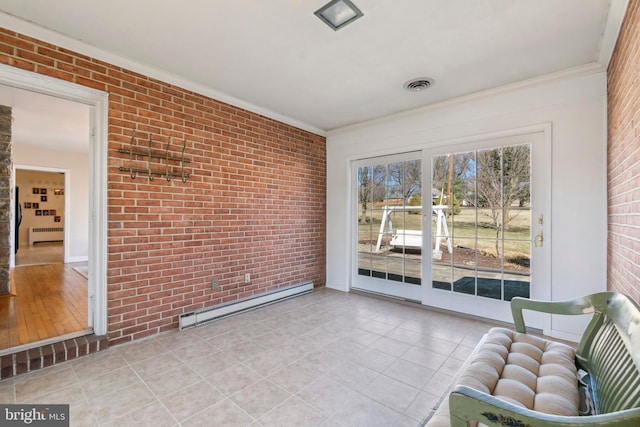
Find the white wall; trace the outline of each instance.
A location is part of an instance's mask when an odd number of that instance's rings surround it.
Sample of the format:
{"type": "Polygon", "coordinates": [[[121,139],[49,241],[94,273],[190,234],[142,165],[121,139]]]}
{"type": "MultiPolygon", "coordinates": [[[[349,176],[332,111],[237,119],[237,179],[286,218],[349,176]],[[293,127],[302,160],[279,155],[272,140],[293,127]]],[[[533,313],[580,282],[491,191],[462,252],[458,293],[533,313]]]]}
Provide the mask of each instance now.
{"type": "MultiPolygon", "coordinates": [[[[350,244],[346,236],[350,236],[348,207],[350,160],[423,148],[446,141],[496,133],[548,123],[552,125],[551,188],[552,231],[550,236],[552,264],[551,268],[552,300],[562,300],[606,290],[606,77],[605,71],[586,67],[582,71],[501,89],[438,106],[401,114],[365,124],[329,132],[327,143],[327,287],[347,291],[350,286],[350,244]]],[[[564,320],[553,319],[553,335],[570,337],[580,333],[584,325],[584,319],[564,320]]],[[[413,95],[428,96],[428,92],[413,95]]],[[[446,84],[441,78],[438,84],[446,84]]]]}
{"type": "Polygon", "coordinates": [[[65,214],[64,194],[60,195],[54,195],[54,189],[64,189],[65,181],[64,175],[60,173],[21,169],[16,171],[15,180],[16,185],[20,190],[20,201],[22,208],[22,218],[21,225],[19,230],[20,248],[28,248],[29,227],[62,227],[65,214]],[[60,222],[55,222],[55,217],[60,217],[60,222]],[[43,188],[46,189],[46,195],[41,193],[43,188]],[[46,202],[42,201],[42,196],[46,197],[46,202]],[[30,203],[30,208],[26,207],[25,203],[30,203]],[[32,192],[35,187],[39,193],[32,192]],[[50,215],[52,210],[55,211],[55,215],[50,215]],[[37,209],[34,204],[38,205],[37,209]],[[40,213],[39,217],[36,213],[40,213]]]}
{"type": "MultiPolygon", "coordinates": [[[[12,148],[14,165],[22,165],[36,167],[62,169],[69,170],[70,186],[65,189],[65,198],[69,199],[69,210],[65,214],[69,230],[69,240],[65,242],[65,249],[68,249],[68,262],[86,261],[88,257],[89,209],[89,157],[87,153],[64,152],[52,150],[40,147],[34,147],[26,145],[14,144],[12,148]]],[[[21,189],[22,194],[31,189],[21,189]]],[[[49,193],[48,198],[55,197],[49,193]]],[[[20,198],[25,200],[26,194],[20,198]]]]}

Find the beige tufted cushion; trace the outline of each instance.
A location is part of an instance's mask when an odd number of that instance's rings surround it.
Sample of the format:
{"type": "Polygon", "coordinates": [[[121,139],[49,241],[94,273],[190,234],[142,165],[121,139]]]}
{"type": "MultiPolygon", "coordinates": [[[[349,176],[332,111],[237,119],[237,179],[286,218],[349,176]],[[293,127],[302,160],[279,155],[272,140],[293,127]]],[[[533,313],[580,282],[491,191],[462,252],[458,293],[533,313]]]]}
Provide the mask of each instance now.
{"type": "MultiPolygon", "coordinates": [[[[487,335],[475,352],[456,383],[490,394],[517,405],[548,414],[571,416],[578,415],[579,397],[575,359],[575,350],[570,346],[502,328],[493,328],[487,335]]],[[[426,425],[430,427],[450,427],[448,398],[446,398],[426,425]]]]}
{"type": "Polygon", "coordinates": [[[460,378],[459,383],[490,394],[520,406],[549,414],[571,416],[578,415],[579,398],[575,362],[575,350],[570,346],[502,328],[494,328],[488,334],[477,355],[471,362],[460,378]]]}

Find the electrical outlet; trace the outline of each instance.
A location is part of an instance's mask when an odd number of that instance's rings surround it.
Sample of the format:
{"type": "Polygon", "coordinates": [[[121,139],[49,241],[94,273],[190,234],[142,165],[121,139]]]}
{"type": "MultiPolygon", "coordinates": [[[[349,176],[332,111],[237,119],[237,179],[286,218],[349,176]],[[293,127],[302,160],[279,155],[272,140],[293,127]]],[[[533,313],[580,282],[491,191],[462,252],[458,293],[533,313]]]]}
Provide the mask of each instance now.
{"type": "Polygon", "coordinates": [[[219,283],[217,279],[212,279],[211,284],[211,289],[214,290],[218,289],[219,287],[219,283]]]}
{"type": "Polygon", "coordinates": [[[245,273],[245,277],[244,279],[245,283],[250,283],[251,281],[250,273],[245,273]]]}

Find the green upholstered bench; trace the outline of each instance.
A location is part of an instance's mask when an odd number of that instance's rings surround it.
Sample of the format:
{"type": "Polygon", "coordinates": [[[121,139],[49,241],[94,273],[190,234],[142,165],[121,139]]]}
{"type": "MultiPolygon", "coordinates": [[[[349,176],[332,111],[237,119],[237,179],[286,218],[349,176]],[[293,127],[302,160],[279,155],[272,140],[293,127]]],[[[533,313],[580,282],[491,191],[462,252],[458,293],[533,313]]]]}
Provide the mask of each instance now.
{"type": "Polygon", "coordinates": [[[450,394],[427,423],[428,427],[481,425],[511,427],[578,426],[640,426],[640,311],[637,304],[624,295],[612,292],[604,292],[569,301],[549,302],[514,298],[511,303],[516,332],[501,328],[493,328],[478,346],[450,394]],[[527,334],[523,318],[523,309],[563,315],[594,314],[576,349],[568,345],[527,334]]]}

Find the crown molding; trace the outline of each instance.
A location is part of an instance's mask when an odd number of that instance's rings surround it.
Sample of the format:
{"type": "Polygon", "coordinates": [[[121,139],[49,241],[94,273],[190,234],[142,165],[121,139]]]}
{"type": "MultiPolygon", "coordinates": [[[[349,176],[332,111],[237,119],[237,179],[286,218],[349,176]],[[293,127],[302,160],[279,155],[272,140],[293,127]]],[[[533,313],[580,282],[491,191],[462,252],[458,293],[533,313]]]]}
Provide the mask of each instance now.
{"type": "Polygon", "coordinates": [[[327,132],[327,136],[331,136],[369,126],[429,112],[433,111],[497,96],[553,82],[577,77],[606,72],[606,69],[597,62],[587,64],[536,77],[518,82],[476,92],[445,100],[424,106],[400,112],[390,115],[330,130],[327,132]]]}
{"type": "Polygon", "coordinates": [[[326,136],[326,131],[314,126],[235,97],[220,91],[166,71],[160,70],[108,51],[97,48],[86,43],[49,29],[6,13],[0,11],[0,26],[18,33],[44,41],[61,47],[129,70],[197,93],[264,116],[321,136],[326,136]]]}

